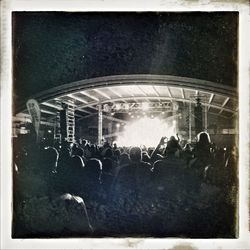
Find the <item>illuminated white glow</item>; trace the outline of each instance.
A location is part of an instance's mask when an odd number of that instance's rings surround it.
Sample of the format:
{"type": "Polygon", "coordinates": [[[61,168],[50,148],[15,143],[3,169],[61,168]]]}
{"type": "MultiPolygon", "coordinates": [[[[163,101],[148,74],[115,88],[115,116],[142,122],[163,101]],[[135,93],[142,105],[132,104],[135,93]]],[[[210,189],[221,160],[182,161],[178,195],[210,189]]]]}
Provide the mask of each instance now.
{"type": "Polygon", "coordinates": [[[144,102],[143,104],[142,102],[142,110],[148,110],[149,108],[149,103],[148,102],[144,102]]]}
{"type": "Polygon", "coordinates": [[[122,104],[119,103],[115,104],[115,108],[116,110],[120,110],[121,109],[121,105],[122,104]]]}
{"type": "Polygon", "coordinates": [[[137,146],[144,145],[148,147],[153,146],[157,146],[162,136],[167,136],[168,138],[173,135],[175,135],[175,130],[176,130],[175,126],[176,124],[172,122],[168,122],[161,120],[158,118],[153,118],[155,119],[144,117],[133,122],[124,126],[124,131],[117,139],[117,144],[120,146],[137,146]]]}
{"type": "Polygon", "coordinates": [[[130,104],[126,103],[125,102],[124,107],[127,111],[129,109],[129,105],[130,104]]]}

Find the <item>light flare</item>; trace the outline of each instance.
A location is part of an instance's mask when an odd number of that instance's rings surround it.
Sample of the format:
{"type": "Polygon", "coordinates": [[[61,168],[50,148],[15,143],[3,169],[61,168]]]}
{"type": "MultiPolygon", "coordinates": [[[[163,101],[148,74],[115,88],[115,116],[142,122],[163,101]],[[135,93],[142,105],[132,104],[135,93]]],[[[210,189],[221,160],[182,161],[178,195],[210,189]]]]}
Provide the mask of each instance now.
{"type": "Polygon", "coordinates": [[[117,139],[117,145],[122,146],[139,146],[144,145],[147,147],[157,146],[162,136],[167,136],[168,138],[173,135],[175,135],[176,127],[175,129],[176,123],[172,122],[167,122],[158,118],[153,118],[143,117],[130,124],[128,124],[124,127],[124,131],[117,139]]]}

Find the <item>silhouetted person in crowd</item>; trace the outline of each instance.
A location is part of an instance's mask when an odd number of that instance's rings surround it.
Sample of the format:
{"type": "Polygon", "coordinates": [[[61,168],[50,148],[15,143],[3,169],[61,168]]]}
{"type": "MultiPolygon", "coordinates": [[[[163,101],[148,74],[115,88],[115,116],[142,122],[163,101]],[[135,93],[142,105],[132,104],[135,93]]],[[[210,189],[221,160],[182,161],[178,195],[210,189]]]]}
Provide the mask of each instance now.
{"type": "Polygon", "coordinates": [[[148,148],[144,146],[138,147],[120,146],[116,144],[111,145],[107,141],[100,145],[95,144],[83,139],[74,144],[64,141],[57,148],[47,147],[48,141],[44,140],[40,145],[41,151],[38,145],[34,143],[35,137],[25,137],[20,141],[14,140],[15,145],[13,158],[14,184],[14,237],[72,237],[93,235],[97,237],[117,235],[130,236],[150,236],[211,237],[216,237],[234,234],[234,216],[238,186],[237,175],[238,149],[218,146],[211,144],[208,133],[202,131],[197,137],[197,143],[193,145],[180,140],[178,135],[167,138],[163,136],[158,145],[148,148]]]}
{"type": "MultiPolygon", "coordinates": [[[[185,162],[180,158],[179,150],[181,149],[178,143],[178,139],[177,141],[174,137],[175,136],[171,136],[169,141],[168,139],[167,144],[164,154],[166,155],[163,159],[156,161],[153,168],[154,184],[155,185],[159,185],[158,181],[160,181],[160,179],[164,180],[163,182],[163,186],[155,188],[159,190],[165,190],[164,186],[165,185],[167,185],[166,189],[170,191],[167,191],[168,195],[177,195],[177,191],[181,186],[183,189],[183,180],[184,170],[186,166],[185,162]],[[173,190],[177,190],[174,193],[173,190]]],[[[164,138],[162,138],[159,144],[160,145],[164,143],[164,138]]]]}
{"type": "Polygon", "coordinates": [[[103,148],[102,154],[101,152],[103,158],[107,158],[112,159],[113,157],[113,152],[111,147],[107,147],[103,148]]]}
{"type": "Polygon", "coordinates": [[[150,170],[151,168],[151,167],[150,163],[146,162],[145,163],[142,159],[142,150],[138,147],[132,147],[129,152],[129,157],[131,161],[131,164],[137,166],[141,166],[139,167],[145,168],[150,170]]]}
{"type": "Polygon", "coordinates": [[[209,134],[205,132],[202,132],[197,135],[197,142],[194,149],[194,153],[196,158],[207,160],[211,157],[210,146],[211,148],[211,143],[209,134]]]}
{"type": "Polygon", "coordinates": [[[187,166],[192,158],[193,160],[193,154],[191,146],[189,143],[186,143],[182,151],[182,157],[186,163],[187,166]]]}
{"type": "Polygon", "coordinates": [[[225,165],[227,175],[228,179],[228,185],[233,186],[237,186],[237,176],[238,154],[238,148],[235,146],[231,147],[233,148],[228,149],[228,153],[226,154],[225,165]]]}
{"type": "Polygon", "coordinates": [[[149,163],[142,161],[142,150],[138,147],[131,147],[129,154],[130,164],[121,169],[118,177],[122,178],[123,174],[125,174],[129,173],[135,176],[128,178],[127,182],[129,183],[131,180],[131,187],[136,186],[136,188],[134,188],[134,192],[136,190],[141,190],[145,188],[149,183],[151,176],[151,166],[149,163]],[[134,183],[133,179],[136,178],[135,182],[134,183]]]}
{"type": "Polygon", "coordinates": [[[130,233],[134,231],[138,232],[138,233],[144,230],[145,232],[149,229],[144,224],[149,224],[148,221],[147,214],[150,207],[150,199],[149,192],[151,185],[151,165],[142,161],[142,150],[138,147],[132,147],[129,152],[129,156],[131,163],[121,168],[116,179],[114,190],[114,197],[118,211],[119,215],[122,219],[121,224],[125,232],[130,233]]]}
{"type": "Polygon", "coordinates": [[[115,149],[114,151],[113,149],[113,158],[116,164],[118,164],[119,160],[120,160],[121,152],[119,149],[115,149]]]}
{"type": "Polygon", "coordinates": [[[128,166],[131,162],[129,158],[129,155],[126,153],[122,153],[120,157],[119,163],[117,168],[114,169],[114,173],[115,177],[117,176],[119,172],[124,166],[128,166]]]}
{"type": "Polygon", "coordinates": [[[65,192],[69,192],[71,194],[77,195],[81,195],[81,190],[83,189],[84,173],[84,169],[85,165],[82,158],[79,156],[77,155],[73,155],[70,160],[66,177],[66,182],[61,184],[64,186],[62,187],[65,192]]]}
{"type": "Polygon", "coordinates": [[[194,159],[192,159],[189,163],[189,167],[194,171],[202,178],[203,173],[206,166],[211,164],[213,163],[211,151],[210,153],[211,142],[210,139],[209,134],[205,132],[202,132],[197,135],[197,142],[194,148],[194,159]]]}
{"type": "Polygon", "coordinates": [[[88,160],[84,169],[84,181],[83,196],[87,198],[88,199],[100,199],[99,194],[101,187],[102,168],[102,164],[100,160],[95,158],[90,158],[92,159],[88,160]]]}
{"type": "Polygon", "coordinates": [[[109,158],[104,158],[102,161],[102,184],[103,188],[107,195],[109,195],[111,186],[112,186],[114,180],[113,171],[113,161],[109,158]]]}
{"type": "Polygon", "coordinates": [[[151,163],[151,159],[149,155],[146,151],[143,151],[142,154],[142,159],[144,162],[151,163]]]}
{"type": "MultiPolygon", "coordinates": [[[[56,169],[58,157],[58,153],[56,149],[50,147],[41,151],[40,163],[31,170],[31,178],[25,179],[26,183],[29,187],[29,194],[23,197],[23,200],[17,210],[18,222],[16,226],[16,236],[33,237],[57,237],[68,236],[72,234],[83,235],[91,233],[92,229],[90,225],[85,204],[81,198],[67,194],[60,193],[53,189],[53,182],[54,178],[51,178],[53,174],[56,174],[56,169]]],[[[22,187],[24,191],[28,192],[28,190],[22,187]]]]}
{"type": "MultiPolygon", "coordinates": [[[[172,135],[168,141],[167,137],[162,137],[159,143],[155,149],[152,153],[151,155],[151,159],[154,161],[161,159],[163,157],[159,157],[159,155],[162,155],[164,157],[168,157],[169,152],[170,153],[172,157],[172,152],[175,153],[179,153],[177,152],[181,150],[181,146],[179,144],[179,136],[178,139],[178,140],[173,136],[172,135]],[[163,146],[164,148],[167,143],[166,149],[165,147],[165,152],[163,152],[160,150],[163,146]]],[[[176,135],[178,136],[178,134],[176,135]]]]}

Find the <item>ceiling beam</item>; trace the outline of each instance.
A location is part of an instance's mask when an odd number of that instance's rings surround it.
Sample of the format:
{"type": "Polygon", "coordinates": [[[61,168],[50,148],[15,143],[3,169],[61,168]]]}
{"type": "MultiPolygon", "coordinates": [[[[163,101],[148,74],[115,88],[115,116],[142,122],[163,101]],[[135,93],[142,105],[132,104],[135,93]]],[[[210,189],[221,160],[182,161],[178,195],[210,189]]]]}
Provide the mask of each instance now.
{"type": "Polygon", "coordinates": [[[228,96],[224,101],[221,107],[221,109],[219,113],[220,114],[225,110],[224,107],[228,102],[230,98],[228,96]]]}
{"type": "MultiPolygon", "coordinates": [[[[209,104],[204,102],[201,102],[203,106],[207,106],[209,105],[213,108],[221,110],[221,106],[213,104],[209,104]]],[[[114,102],[122,101],[123,99],[127,100],[131,100],[135,98],[133,97],[125,97],[121,98],[113,99],[111,100],[114,102]]],[[[192,102],[193,102],[193,100],[187,99],[178,98],[174,98],[175,100],[176,101],[183,102],[183,101],[187,103],[192,102]]],[[[92,103],[88,105],[83,105],[76,108],[76,109],[83,108],[99,104],[97,103],[92,103]]],[[[224,108],[225,111],[232,113],[236,112],[235,111],[228,108],[224,108]]],[[[161,97],[162,100],[167,100],[172,101],[173,99],[169,97],[161,97]]],[[[139,100],[145,100],[145,97],[143,96],[137,96],[136,99],[139,100]]],[[[153,96],[155,97],[150,97],[150,99],[154,100],[158,100],[159,97],[157,97],[153,96]]],[[[108,100],[104,101],[101,103],[106,103],[107,101],[108,100]]]]}
{"type": "Polygon", "coordinates": [[[103,115],[103,118],[105,118],[109,120],[123,123],[127,124],[128,122],[124,120],[118,118],[112,117],[114,116],[103,115]]]}
{"type": "Polygon", "coordinates": [[[81,117],[80,118],[84,116],[74,113],[76,114],[74,114],[76,118],[77,117],[81,117]]]}
{"type": "Polygon", "coordinates": [[[105,93],[104,93],[99,89],[92,89],[100,95],[110,100],[112,98],[110,96],[105,93]]]}
{"type": "Polygon", "coordinates": [[[124,86],[123,89],[125,91],[131,96],[134,97],[134,93],[132,92],[131,92],[130,88],[132,87],[130,86],[124,86]]]}
{"type": "Polygon", "coordinates": [[[65,100],[60,99],[64,97],[65,96],[60,96],[59,98],[55,98],[54,100],[59,101],[62,103],[64,103],[75,107],[78,105],[76,105],[72,102],[65,100]]]}
{"type": "Polygon", "coordinates": [[[228,102],[230,98],[228,96],[224,101],[222,105],[223,108],[228,102]]]}
{"type": "MultiPolygon", "coordinates": [[[[124,97],[116,91],[109,87],[110,88],[108,88],[110,92],[111,92],[117,96],[121,98],[124,97]]],[[[127,103],[127,101],[123,100],[124,103],[127,103]]]]}
{"type": "MultiPolygon", "coordinates": [[[[207,103],[211,104],[215,95],[213,93],[210,95],[209,102],[207,103]]],[[[210,105],[208,105],[208,107],[207,111],[209,111],[210,107],[210,105]]]]}
{"type": "Polygon", "coordinates": [[[181,95],[184,100],[185,98],[185,94],[183,88],[181,88],[181,95]]]}
{"type": "Polygon", "coordinates": [[[212,93],[210,96],[209,100],[209,104],[211,104],[215,95],[212,93]]]}
{"type": "Polygon", "coordinates": [[[52,112],[44,109],[41,109],[41,112],[44,113],[52,115],[57,115],[57,113],[56,112],[52,112]]]}
{"type": "Polygon", "coordinates": [[[96,101],[98,101],[100,100],[96,97],[90,94],[85,91],[80,91],[81,94],[86,96],[96,101]]]}
{"type": "Polygon", "coordinates": [[[170,87],[167,87],[167,91],[170,98],[172,99],[173,97],[171,92],[169,88],[170,87]]]}
{"type": "Polygon", "coordinates": [[[121,98],[123,97],[121,94],[109,87],[110,88],[108,88],[110,92],[111,92],[117,96],[121,98]]]}
{"type": "Polygon", "coordinates": [[[44,102],[40,104],[53,108],[59,110],[63,110],[61,109],[63,108],[58,105],[52,104],[48,102],[44,102]]]}
{"type": "Polygon", "coordinates": [[[156,88],[154,87],[156,86],[152,86],[153,89],[156,95],[156,96],[160,97],[160,95],[156,88]]]}
{"type": "MultiPolygon", "coordinates": [[[[131,86],[126,86],[128,87],[125,86],[124,85],[123,90],[127,92],[129,96],[130,95],[131,96],[129,100],[134,100],[135,102],[139,102],[138,101],[134,94],[131,90],[131,88],[130,90],[131,86]]],[[[127,97],[126,97],[124,98],[122,99],[125,100],[126,100],[127,97]]]]}
{"type": "MultiPolygon", "coordinates": [[[[138,89],[142,92],[145,97],[147,97],[148,96],[146,92],[144,91],[142,87],[138,85],[138,87],[137,85],[138,89]]],[[[151,102],[149,98],[145,98],[146,101],[151,102]]]]}
{"type": "MultiPolygon", "coordinates": [[[[183,88],[180,88],[181,92],[181,96],[184,101],[185,98],[185,93],[183,88]]],[[[183,105],[185,103],[183,100],[183,105]]]]}
{"type": "Polygon", "coordinates": [[[79,109],[76,110],[78,110],[85,113],[90,114],[91,114],[93,113],[82,108],[79,109]]]}
{"type": "Polygon", "coordinates": [[[73,94],[68,94],[67,96],[73,99],[81,102],[86,104],[89,102],[84,99],[79,97],[78,97],[73,94]]]}
{"type": "Polygon", "coordinates": [[[87,107],[95,110],[98,110],[98,108],[93,106],[92,106],[87,107]]]}
{"type": "Polygon", "coordinates": [[[144,91],[142,87],[138,85],[137,87],[145,97],[147,97],[147,93],[144,91]]]}
{"type": "Polygon", "coordinates": [[[153,91],[158,98],[158,101],[161,102],[160,95],[158,91],[155,86],[152,85],[153,91]]]}

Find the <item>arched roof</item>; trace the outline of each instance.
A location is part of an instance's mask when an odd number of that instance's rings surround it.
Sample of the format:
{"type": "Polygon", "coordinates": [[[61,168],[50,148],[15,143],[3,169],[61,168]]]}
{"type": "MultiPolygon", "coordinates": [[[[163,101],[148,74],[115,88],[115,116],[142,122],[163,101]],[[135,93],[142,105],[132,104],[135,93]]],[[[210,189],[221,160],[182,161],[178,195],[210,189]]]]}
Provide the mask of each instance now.
{"type": "MultiPolygon", "coordinates": [[[[237,92],[235,88],[225,86],[215,83],[197,79],[179,77],[163,75],[135,75],[122,75],[101,77],[74,82],[40,92],[32,97],[39,101],[41,105],[42,116],[47,118],[55,116],[62,108],[61,103],[67,103],[75,105],[76,117],[80,118],[97,112],[97,104],[114,103],[147,102],[154,102],[175,101],[185,103],[194,102],[195,95],[201,96],[203,106],[206,106],[209,114],[221,116],[225,118],[231,118],[237,111],[237,92]]],[[[22,110],[24,115],[27,111],[22,110]]]]}

